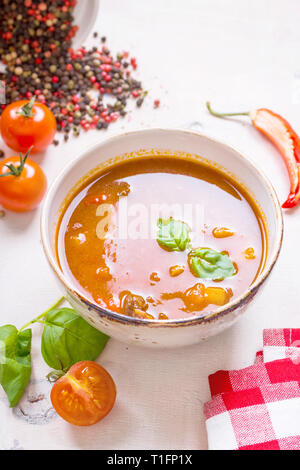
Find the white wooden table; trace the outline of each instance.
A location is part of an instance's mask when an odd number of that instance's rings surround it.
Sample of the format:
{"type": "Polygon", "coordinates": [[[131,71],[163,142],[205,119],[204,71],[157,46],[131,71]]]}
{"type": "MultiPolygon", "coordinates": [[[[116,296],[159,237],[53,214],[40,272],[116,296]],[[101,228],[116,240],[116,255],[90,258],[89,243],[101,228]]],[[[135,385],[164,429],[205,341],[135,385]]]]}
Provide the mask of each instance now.
{"type": "MultiPolygon", "coordinates": [[[[111,127],[107,132],[90,132],[57,147],[52,146],[45,155],[35,157],[47,174],[50,183],[68,162],[88,144],[95,143],[120,130],[153,126],[186,127],[191,125],[202,132],[224,140],[246,154],[270,177],[282,202],[288,193],[288,179],[283,163],[271,145],[250,126],[216,119],[208,115],[203,104],[209,98],[218,109],[241,110],[266,106],[282,114],[300,131],[300,30],[299,25],[300,5],[298,0],[138,0],[102,0],[95,30],[108,38],[108,45],[113,51],[130,50],[137,57],[140,77],[149,93],[145,106],[111,127]],[[156,97],[161,100],[161,109],[153,110],[153,101],[156,97]]],[[[285,214],[285,234],[282,252],[269,282],[248,309],[244,317],[230,330],[199,345],[183,349],[164,351],[154,351],[125,345],[111,339],[98,361],[114,376],[118,390],[118,401],[110,415],[103,421],[91,428],[77,428],[67,424],[52,412],[48,396],[50,388],[43,376],[49,371],[40,356],[40,333],[38,325],[34,327],[33,356],[33,380],[20,404],[22,409],[9,410],[4,394],[0,391],[0,449],[22,448],[31,449],[207,449],[207,441],[201,405],[209,398],[207,376],[217,369],[243,367],[253,362],[255,353],[262,343],[262,329],[268,327],[300,327],[299,291],[300,235],[300,208],[285,214]],[[45,393],[45,398],[33,404],[27,400],[45,393]]],[[[10,323],[20,326],[46,309],[59,297],[60,293],[42,251],[39,230],[40,210],[27,214],[8,213],[0,220],[1,260],[0,276],[1,306],[1,324],[10,323]]],[[[8,156],[13,153],[3,147],[8,156]]]]}

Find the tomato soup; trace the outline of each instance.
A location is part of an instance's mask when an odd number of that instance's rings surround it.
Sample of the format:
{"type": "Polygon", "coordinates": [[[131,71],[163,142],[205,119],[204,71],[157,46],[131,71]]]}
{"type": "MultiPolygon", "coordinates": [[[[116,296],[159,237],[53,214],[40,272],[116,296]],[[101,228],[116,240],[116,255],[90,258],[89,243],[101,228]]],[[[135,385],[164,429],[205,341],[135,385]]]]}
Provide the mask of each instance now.
{"type": "Polygon", "coordinates": [[[262,216],[255,203],[241,186],[219,170],[196,161],[177,157],[147,157],[119,162],[95,176],[80,188],[64,210],[57,231],[57,254],[62,270],[90,300],[109,310],[137,318],[166,320],[171,319],[181,319],[209,314],[243,293],[253,282],[263,266],[267,251],[266,232],[262,216]]]}

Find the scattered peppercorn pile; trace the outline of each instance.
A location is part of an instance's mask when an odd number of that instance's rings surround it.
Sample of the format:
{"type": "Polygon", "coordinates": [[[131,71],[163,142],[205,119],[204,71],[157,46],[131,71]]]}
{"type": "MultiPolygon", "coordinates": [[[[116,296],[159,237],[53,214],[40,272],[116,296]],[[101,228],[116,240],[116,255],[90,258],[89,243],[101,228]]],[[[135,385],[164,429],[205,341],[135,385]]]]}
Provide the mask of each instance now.
{"type": "MultiPolygon", "coordinates": [[[[6,72],[0,75],[0,79],[5,82],[6,104],[19,99],[29,99],[34,96],[52,110],[56,118],[59,131],[64,131],[66,141],[72,129],[74,135],[79,135],[81,128],[85,130],[92,128],[102,129],[126,114],[127,100],[131,97],[136,98],[136,106],[141,106],[146,95],[140,82],[131,77],[131,72],[137,68],[137,61],[126,52],[119,53],[114,58],[106,46],[106,39],[102,36],[100,45],[89,50],[82,47],[76,51],[72,47],[72,39],[78,28],[73,23],[74,19],[72,13],[77,0],[50,0],[41,2],[37,0],[2,0],[0,11],[0,59],[6,66],[6,72]],[[111,97],[110,104],[105,105],[103,98],[106,94],[111,97]]],[[[0,114],[6,106],[1,105],[0,114]]],[[[95,39],[99,36],[94,32],[95,39]]]]}

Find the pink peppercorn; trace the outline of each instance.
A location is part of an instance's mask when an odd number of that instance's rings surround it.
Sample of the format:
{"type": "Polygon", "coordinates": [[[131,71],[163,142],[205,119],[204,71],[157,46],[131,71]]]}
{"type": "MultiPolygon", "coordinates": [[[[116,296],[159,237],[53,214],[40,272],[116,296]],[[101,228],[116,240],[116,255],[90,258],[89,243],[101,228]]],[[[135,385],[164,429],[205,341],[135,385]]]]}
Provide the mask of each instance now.
{"type": "Polygon", "coordinates": [[[110,64],[101,64],[100,67],[100,69],[106,72],[110,72],[112,68],[110,64]]]}
{"type": "Polygon", "coordinates": [[[39,4],[38,7],[40,11],[45,11],[47,8],[47,4],[42,2],[42,3],[39,4]]]}
{"type": "Polygon", "coordinates": [[[112,112],[110,115],[111,120],[112,122],[116,121],[119,117],[119,113],[117,112],[112,112]]]}
{"type": "Polygon", "coordinates": [[[79,102],[80,98],[78,95],[73,95],[72,100],[72,101],[74,104],[79,102]]]}
{"type": "Polygon", "coordinates": [[[132,57],[130,61],[131,64],[134,70],[138,67],[137,66],[136,58],[132,57]]]}

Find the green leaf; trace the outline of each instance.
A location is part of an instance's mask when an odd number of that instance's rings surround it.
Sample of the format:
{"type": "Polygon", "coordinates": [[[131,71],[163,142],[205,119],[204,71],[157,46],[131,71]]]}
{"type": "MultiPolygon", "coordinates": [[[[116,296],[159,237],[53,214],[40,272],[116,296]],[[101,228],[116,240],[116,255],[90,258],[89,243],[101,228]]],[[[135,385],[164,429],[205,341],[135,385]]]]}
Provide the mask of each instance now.
{"type": "Polygon", "coordinates": [[[31,341],[32,333],[30,328],[23,331],[18,331],[16,327],[12,325],[6,325],[1,327],[0,328],[0,382],[8,398],[11,407],[16,406],[20,399],[29,381],[31,373],[31,341]]]}
{"type": "Polygon", "coordinates": [[[58,370],[67,370],[74,364],[83,360],[95,360],[103,350],[109,337],[93,327],[88,323],[72,309],[68,308],[54,309],[48,312],[43,322],[45,325],[42,336],[41,351],[45,362],[52,368],[58,370]]]}
{"type": "Polygon", "coordinates": [[[234,265],[228,255],[209,248],[198,248],[191,251],[188,256],[190,269],[194,275],[200,278],[206,279],[217,280],[221,280],[225,278],[233,276],[236,272],[234,265]]]}
{"type": "Polygon", "coordinates": [[[159,229],[157,237],[157,241],[161,247],[168,251],[184,251],[187,247],[190,242],[190,229],[187,224],[181,221],[172,219],[173,218],[165,219],[160,218],[157,224],[159,229]]]}

